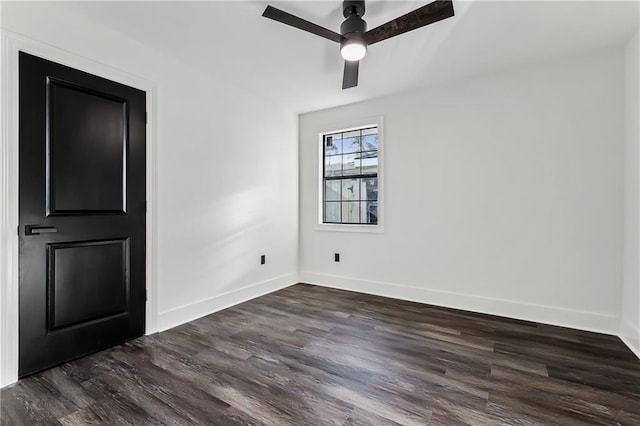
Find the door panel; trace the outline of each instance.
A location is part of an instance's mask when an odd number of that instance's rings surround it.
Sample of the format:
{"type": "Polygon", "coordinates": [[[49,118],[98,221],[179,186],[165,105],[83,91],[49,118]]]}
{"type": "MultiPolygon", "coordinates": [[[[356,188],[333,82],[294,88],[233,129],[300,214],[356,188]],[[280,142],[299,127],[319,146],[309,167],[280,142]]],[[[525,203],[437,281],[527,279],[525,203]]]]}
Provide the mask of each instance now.
{"type": "Polygon", "coordinates": [[[113,315],[126,314],[128,309],[129,271],[128,240],[117,240],[115,241],[86,242],[55,244],[48,245],[48,260],[49,264],[47,306],[49,314],[48,331],[53,331],[88,321],[103,319],[113,315]],[[80,299],[84,303],[76,303],[80,299]]]}
{"type": "Polygon", "coordinates": [[[21,377],[144,334],[145,304],[145,151],[145,92],[20,52],[19,110],[20,156],[20,229],[20,322],[19,373],[21,377]]]}
{"type": "Polygon", "coordinates": [[[125,213],[126,196],[124,183],[126,182],[127,127],[127,103],[125,99],[113,97],[103,93],[94,92],[84,88],[70,85],[50,78],[47,85],[47,114],[48,118],[47,141],[47,209],[49,215],[97,213],[125,213]]]}

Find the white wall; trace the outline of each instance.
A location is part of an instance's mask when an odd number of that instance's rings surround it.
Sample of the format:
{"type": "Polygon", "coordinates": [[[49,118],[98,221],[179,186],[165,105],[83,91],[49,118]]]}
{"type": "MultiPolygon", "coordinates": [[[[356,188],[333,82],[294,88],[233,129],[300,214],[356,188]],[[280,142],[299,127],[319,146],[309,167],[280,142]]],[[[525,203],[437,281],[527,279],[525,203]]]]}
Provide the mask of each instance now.
{"type": "MultiPolygon", "coordinates": [[[[146,47],[123,35],[77,15],[54,3],[2,3],[2,28],[11,31],[154,82],[157,89],[155,113],[157,162],[157,244],[159,329],[165,329],[213,311],[296,282],[297,276],[297,116],[251,93],[198,71],[146,47]],[[267,265],[259,266],[260,254],[267,254],[267,265]]],[[[10,341],[3,335],[2,343],[10,341]]]]}
{"type": "Polygon", "coordinates": [[[302,115],[300,119],[300,274],[303,281],[387,296],[591,330],[618,333],[622,274],[623,142],[623,50],[611,49],[408,93],[302,115]],[[385,116],[385,233],[379,234],[329,232],[314,230],[318,133],[366,117],[385,116]],[[333,261],[334,251],[342,254],[340,264],[333,261]]]}
{"type": "Polygon", "coordinates": [[[639,250],[640,230],[640,184],[639,165],[640,149],[639,100],[640,96],[639,49],[639,38],[637,33],[626,45],[625,94],[625,139],[624,151],[625,155],[624,196],[624,258],[621,327],[621,336],[640,358],[640,279],[639,272],[640,254],[639,250]]]}

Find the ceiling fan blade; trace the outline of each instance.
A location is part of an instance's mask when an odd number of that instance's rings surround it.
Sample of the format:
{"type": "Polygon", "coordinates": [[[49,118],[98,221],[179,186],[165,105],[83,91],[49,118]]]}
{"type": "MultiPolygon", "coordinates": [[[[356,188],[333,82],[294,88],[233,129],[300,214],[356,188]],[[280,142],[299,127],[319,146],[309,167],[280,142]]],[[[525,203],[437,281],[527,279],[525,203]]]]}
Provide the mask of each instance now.
{"type": "Polygon", "coordinates": [[[345,61],[344,71],[343,78],[343,83],[342,88],[343,90],[349,88],[358,86],[358,79],[359,61],[345,61]]]}
{"type": "Polygon", "coordinates": [[[441,20],[454,16],[454,10],[452,0],[435,1],[402,16],[370,30],[363,34],[363,38],[368,45],[387,39],[441,20]]]}
{"type": "Polygon", "coordinates": [[[262,16],[308,32],[319,36],[338,43],[342,42],[342,36],[339,34],[323,27],[293,15],[271,6],[267,6],[262,16]]]}

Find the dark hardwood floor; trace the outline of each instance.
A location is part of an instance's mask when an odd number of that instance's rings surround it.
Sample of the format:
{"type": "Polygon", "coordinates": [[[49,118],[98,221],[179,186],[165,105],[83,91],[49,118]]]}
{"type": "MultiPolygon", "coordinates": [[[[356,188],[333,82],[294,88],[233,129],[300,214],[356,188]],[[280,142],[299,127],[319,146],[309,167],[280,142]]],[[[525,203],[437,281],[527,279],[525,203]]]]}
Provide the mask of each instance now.
{"type": "Polygon", "coordinates": [[[27,378],[1,391],[1,424],[31,425],[40,424],[85,425],[89,424],[338,425],[490,425],[576,424],[640,425],[640,362],[616,337],[300,284],[225,310],[162,333],[138,339],[27,378]]]}

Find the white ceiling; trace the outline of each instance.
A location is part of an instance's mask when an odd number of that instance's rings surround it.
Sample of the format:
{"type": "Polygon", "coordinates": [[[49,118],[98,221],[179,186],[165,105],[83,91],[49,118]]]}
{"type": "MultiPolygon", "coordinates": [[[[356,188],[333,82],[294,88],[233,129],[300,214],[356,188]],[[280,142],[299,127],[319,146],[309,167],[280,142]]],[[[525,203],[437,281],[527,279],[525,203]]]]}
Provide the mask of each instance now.
{"type": "MultiPolygon", "coordinates": [[[[232,80],[253,92],[299,112],[305,112],[410,90],[439,82],[624,43],[638,30],[638,1],[454,1],[455,17],[373,45],[361,63],[359,87],[341,91],[342,65],[338,44],[262,17],[262,13],[267,3],[338,32],[342,18],[340,1],[306,1],[268,2],[264,1],[200,2],[84,2],[64,4],[72,9],[217,77],[232,80]]],[[[372,28],[427,3],[427,1],[368,1],[365,19],[372,28]]]]}

